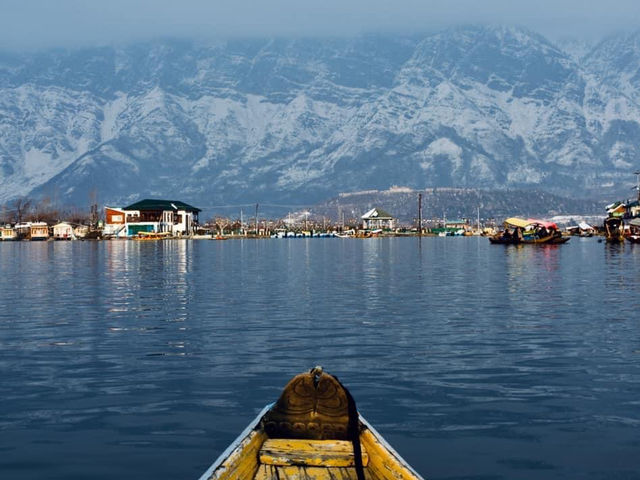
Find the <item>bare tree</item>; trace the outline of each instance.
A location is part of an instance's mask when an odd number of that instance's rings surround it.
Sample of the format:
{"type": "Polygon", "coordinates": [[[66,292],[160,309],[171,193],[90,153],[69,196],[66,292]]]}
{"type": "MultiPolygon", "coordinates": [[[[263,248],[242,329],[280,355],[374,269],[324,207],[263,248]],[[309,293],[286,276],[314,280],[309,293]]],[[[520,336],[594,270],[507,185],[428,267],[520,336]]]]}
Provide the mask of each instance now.
{"type": "Polygon", "coordinates": [[[229,226],[231,222],[228,218],[224,217],[217,216],[215,219],[215,225],[218,230],[220,235],[223,236],[224,234],[225,229],[229,226]]]}
{"type": "Polygon", "coordinates": [[[25,197],[19,197],[13,201],[13,205],[14,219],[15,223],[21,223],[27,214],[31,209],[32,201],[25,197]]]}

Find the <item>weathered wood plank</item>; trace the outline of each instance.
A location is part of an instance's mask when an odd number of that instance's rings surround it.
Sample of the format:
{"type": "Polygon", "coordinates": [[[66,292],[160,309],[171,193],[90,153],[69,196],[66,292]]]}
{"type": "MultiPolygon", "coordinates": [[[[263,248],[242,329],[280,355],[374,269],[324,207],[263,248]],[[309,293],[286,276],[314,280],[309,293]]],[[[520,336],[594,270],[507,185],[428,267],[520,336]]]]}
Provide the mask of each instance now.
{"type": "Polygon", "coordinates": [[[415,480],[420,478],[415,475],[393,455],[389,451],[385,446],[380,443],[370,430],[366,429],[361,433],[360,438],[362,446],[368,450],[370,460],[368,466],[369,471],[376,477],[382,480],[415,480]]]}
{"type": "Polygon", "coordinates": [[[258,453],[266,437],[263,431],[252,431],[238,446],[216,470],[212,474],[209,478],[211,480],[226,480],[249,479],[253,479],[258,467],[258,453]]]}
{"type": "MultiPolygon", "coordinates": [[[[355,468],[334,468],[291,466],[278,466],[277,469],[278,480],[357,480],[357,476],[355,468]]],[[[365,480],[379,480],[365,469],[365,480]]]]}
{"type": "Polygon", "coordinates": [[[277,480],[279,479],[277,471],[277,467],[269,465],[260,465],[253,480],[277,480]]]}
{"type": "MultiPolygon", "coordinates": [[[[311,440],[289,439],[268,439],[263,444],[259,454],[260,462],[264,464],[282,466],[298,465],[307,466],[340,467],[353,467],[355,463],[353,444],[349,441],[337,440],[311,440]]],[[[369,459],[367,453],[363,448],[362,455],[363,466],[367,466],[369,459]]]]}

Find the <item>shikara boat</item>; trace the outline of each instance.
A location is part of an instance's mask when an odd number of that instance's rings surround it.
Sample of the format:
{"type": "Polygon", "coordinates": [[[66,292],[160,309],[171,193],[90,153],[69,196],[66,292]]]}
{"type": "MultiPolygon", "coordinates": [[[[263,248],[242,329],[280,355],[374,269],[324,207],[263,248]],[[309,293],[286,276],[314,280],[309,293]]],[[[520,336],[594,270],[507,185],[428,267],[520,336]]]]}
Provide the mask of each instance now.
{"type": "Polygon", "coordinates": [[[534,244],[559,244],[566,243],[570,237],[563,237],[555,223],[534,219],[523,219],[516,217],[512,217],[505,220],[505,230],[488,238],[491,244],[503,244],[507,245],[516,244],[534,244]],[[513,233],[509,233],[509,228],[513,228],[513,233]]]}
{"type": "Polygon", "coordinates": [[[243,432],[200,478],[200,480],[417,480],[423,478],[412,469],[358,413],[354,401],[347,389],[333,376],[324,372],[320,366],[295,376],[286,386],[277,402],[264,408],[243,432]]]}
{"type": "Polygon", "coordinates": [[[150,241],[161,240],[166,239],[170,237],[170,232],[138,232],[137,236],[133,239],[141,241],[150,241]]]}
{"type": "Polygon", "coordinates": [[[519,239],[511,237],[506,238],[501,234],[497,234],[489,238],[490,243],[495,244],[538,244],[561,243],[565,243],[568,239],[559,242],[555,242],[555,235],[548,235],[544,237],[524,236],[519,239]]]}

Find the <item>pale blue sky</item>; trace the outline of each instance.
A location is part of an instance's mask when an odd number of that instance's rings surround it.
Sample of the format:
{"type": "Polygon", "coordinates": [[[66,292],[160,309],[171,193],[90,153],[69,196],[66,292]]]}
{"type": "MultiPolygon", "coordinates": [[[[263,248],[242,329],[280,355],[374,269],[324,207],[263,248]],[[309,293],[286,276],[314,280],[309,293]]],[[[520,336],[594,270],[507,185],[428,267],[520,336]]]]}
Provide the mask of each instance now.
{"type": "Polygon", "coordinates": [[[614,31],[640,28],[640,0],[529,0],[314,0],[38,0],[0,0],[0,49],[60,46],[78,47],[90,45],[119,43],[162,36],[223,37],[233,36],[296,35],[314,36],[331,35],[351,35],[366,32],[413,32],[428,31],[452,25],[474,23],[497,23],[523,25],[553,38],[572,36],[594,40],[614,31]]]}

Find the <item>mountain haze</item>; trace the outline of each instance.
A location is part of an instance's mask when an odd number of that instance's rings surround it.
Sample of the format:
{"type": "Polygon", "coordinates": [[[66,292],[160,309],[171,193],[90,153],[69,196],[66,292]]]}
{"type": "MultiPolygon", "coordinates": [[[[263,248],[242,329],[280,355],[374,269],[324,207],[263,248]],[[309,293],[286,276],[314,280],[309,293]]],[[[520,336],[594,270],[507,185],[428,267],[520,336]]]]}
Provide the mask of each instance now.
{"type": "Polygon", "coordinates": [[[86,204],[93,190],[103,203],[122,204],[144,197],[178,198],[202,206],[263,201],[309,204],[345,192],[403,185],[411,188],[458,187],[496,189],[529,188],[582,197],[620,196],[629,191],[638,162],[640,131],[640,33],[611,37],[584,50],[554,44],[536,33],[513,27],[466,26],[423,36],[373,35],[350,38],[235,40],[209,44],[178,40],[164,40],[127,46],[0,55],[0,203],[18,196],[48,196],[64,203],[86,204]]]}

